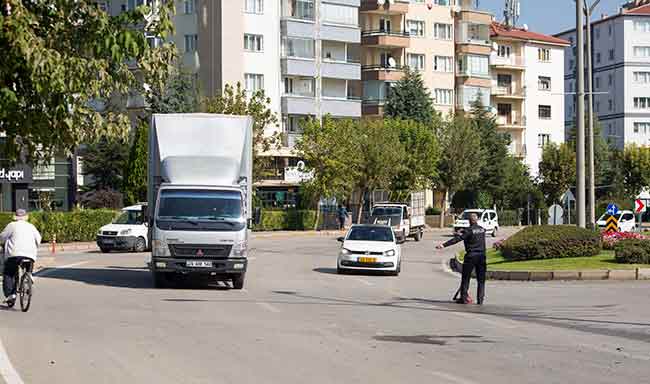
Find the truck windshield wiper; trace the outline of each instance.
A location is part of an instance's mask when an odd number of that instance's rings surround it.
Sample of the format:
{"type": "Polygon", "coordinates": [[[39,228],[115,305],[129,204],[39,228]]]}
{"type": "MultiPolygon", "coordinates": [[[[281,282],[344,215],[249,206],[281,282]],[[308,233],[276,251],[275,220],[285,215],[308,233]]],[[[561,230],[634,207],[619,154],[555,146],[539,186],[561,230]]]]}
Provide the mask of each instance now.
{"type": "Polygon", "coordinates": [[[194,225],[199,225],[199,222],[196,220],[190,219],[186,217],[176,216],[170,216],[168,217],[160,217],[159,220],[165,220],[182,221],[187,222],[194,225]]]}
{"type": "Polygon", "coordinates": [[[211,221],[216,221],[226,223],[232,225],[230,226],[234,226],[235,224],[232,220],[231,218],[225,217],[216,216],[214,217],[209,217],[205,219],[211,221]]]}

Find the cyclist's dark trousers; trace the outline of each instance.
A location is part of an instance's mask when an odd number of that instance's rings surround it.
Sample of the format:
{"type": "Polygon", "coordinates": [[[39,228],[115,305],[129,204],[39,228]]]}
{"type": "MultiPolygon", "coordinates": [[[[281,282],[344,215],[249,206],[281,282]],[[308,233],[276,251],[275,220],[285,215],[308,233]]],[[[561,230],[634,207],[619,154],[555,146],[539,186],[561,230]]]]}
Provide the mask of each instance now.
{"type": "Polygon", "coordinates": [[[23,257],[11,257],[6,259],[4,263],[3,282],[3,286],[4,296],[8,297],[11,295],[16,294],[18,281],[15,281],[19,266],[23,260],[30,261],[28,268],[29,272],[32,272],[33,265],[33,261],[31,258],[23,257]]]}
{"type": "Polygon", "coordinates": [[[477,289],[477,302],[482,303],[484,299],[485,293],[486,267],[486,256],[479,254],[467,254],[464,259],[462,271],[461,292],[461,298],[467,302],[469,285],[472,272],[475,268],[478,286],[477,289]]]}

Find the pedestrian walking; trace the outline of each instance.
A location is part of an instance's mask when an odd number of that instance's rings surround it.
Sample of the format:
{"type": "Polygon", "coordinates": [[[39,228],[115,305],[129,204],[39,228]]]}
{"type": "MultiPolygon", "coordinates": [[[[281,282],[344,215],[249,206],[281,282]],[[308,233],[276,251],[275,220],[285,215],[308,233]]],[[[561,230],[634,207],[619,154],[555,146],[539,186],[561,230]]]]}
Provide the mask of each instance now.
{"type": "Polygon", "coordinates": [[[345,228],[345,224],[348,216],[348,212],[344,205],[339,205],[337,213],[338,213],[339,226],[339,230],[344,230],[345,228]]]}
{"type": "Polygon", "coordinates": [[[15,280],[20,264],[25,260],[30,261],[30,273],[37,258],[38,247],[41,241],[41,234],[32,224],[27,221],[28,217],[27,213],[24,209],[19,209],[15,212],[14,221],[8,224],[0,234],[0,242],[4,243],[4,261],[3,284],[3,291],[7,304],[13,305],[16,299],[17,283],[15,280]]]}
{"type": "Polygon", "coordinates": [[[475,214],[471,214],[469,220],[470,224],[469,228],[455,234],[453,239],[440,244],[435,248],[442,249],[462,241],[464,242],[465,250],[465,256],[462,269],[462,276],[460,289],[461,297],[455,301],[460,304],[466,304],[470,303],[468,293],[472,271],[476,270],[477,286],[477,304],[481,305],[484,301],[485,291],[486,267],[486,248],[485,229],[478,225],[478,216],[475,214]]]}

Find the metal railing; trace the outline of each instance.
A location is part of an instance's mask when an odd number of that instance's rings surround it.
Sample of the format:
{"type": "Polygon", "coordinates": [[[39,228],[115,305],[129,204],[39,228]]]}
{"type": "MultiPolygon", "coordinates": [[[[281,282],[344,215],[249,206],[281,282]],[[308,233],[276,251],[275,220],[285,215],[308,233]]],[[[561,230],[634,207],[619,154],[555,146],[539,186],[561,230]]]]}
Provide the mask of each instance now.
{"type": "Polygon", "coordinates": [[[378,70],[393,71],[402,71],[406,68],[404,66],[398,65],[392,67],[386,64],[372,64],[370,65],[363,65],[361,68],[362,71],[374,71],[378,70]]]}
{"type": "Polygon", "coordinates": [[[410,37],[410,33],[407,31],[403,31],[383,30],[369,30],[365,31],[362,31],[361,34],[362,37],[379,36],[391,36],[406,37],[410,37]]]}

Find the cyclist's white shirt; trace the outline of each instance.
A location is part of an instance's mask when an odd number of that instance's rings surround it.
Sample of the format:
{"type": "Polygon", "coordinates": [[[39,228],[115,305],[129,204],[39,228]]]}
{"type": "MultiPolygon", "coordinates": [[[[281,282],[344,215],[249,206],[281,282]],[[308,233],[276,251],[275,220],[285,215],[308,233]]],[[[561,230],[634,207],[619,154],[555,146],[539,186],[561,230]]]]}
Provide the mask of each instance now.
{"type": "Polygon", "coordinates": [[[5,260],[11,257],[28,257],[34,260],[38,259],[37,258],[38,247],[41,242],[41,236],[37,229],[30,222],[19,220],[8,224],[0,235],[0,240],[5,243],[4,256],[5,260]]]}

